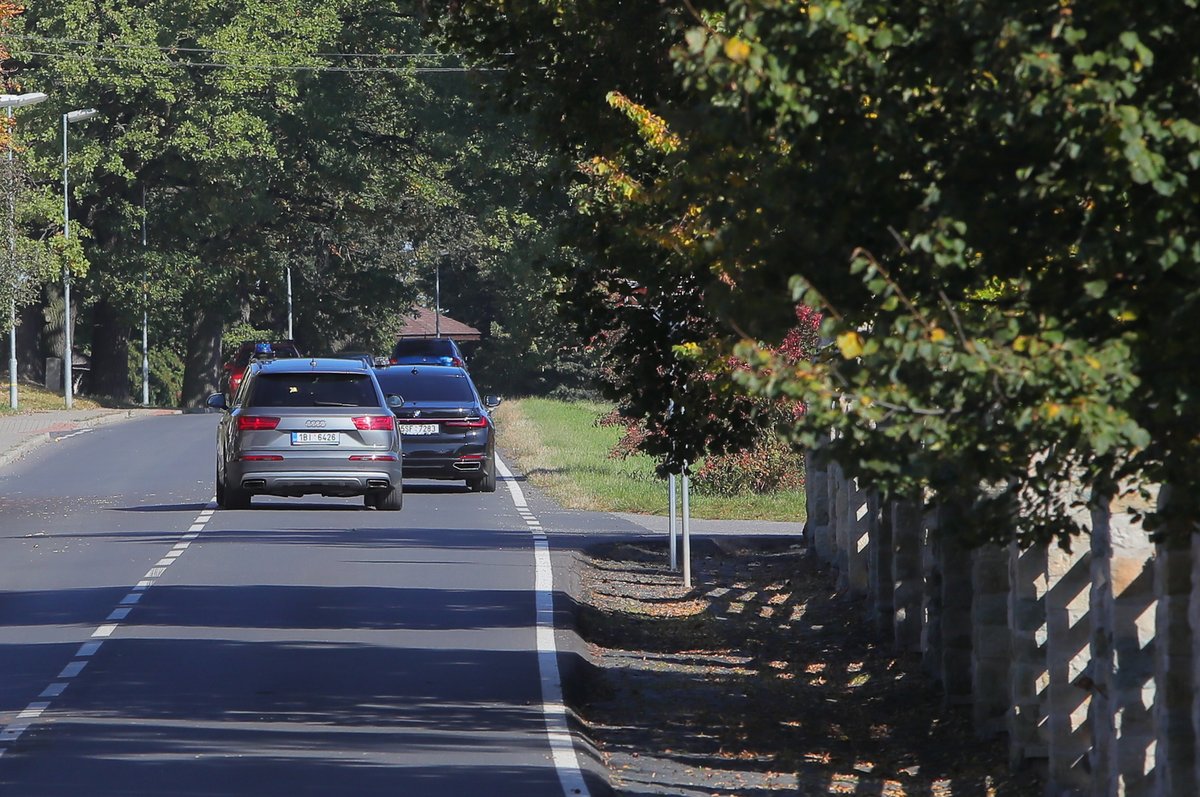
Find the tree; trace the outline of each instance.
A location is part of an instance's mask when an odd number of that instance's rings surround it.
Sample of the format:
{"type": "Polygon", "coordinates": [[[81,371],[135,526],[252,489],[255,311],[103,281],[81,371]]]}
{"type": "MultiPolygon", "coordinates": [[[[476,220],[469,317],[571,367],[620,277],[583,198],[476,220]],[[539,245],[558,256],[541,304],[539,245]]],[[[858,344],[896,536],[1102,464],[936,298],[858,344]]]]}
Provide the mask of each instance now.
{"type": "MultiPolygon", "coordinates": [[[[682,10],[647,4],[626,8],[465,0],[445,22],[455,41],[507,68],[509,102],[540,109],[545,127],[576,164],[584,269],[576,274],[573,310],[628,348],[614,350],[630,379],[619,385],[636,410],[659,424],[690,380],[661,377],[694,373],[677,355],[688,351],[707,373],[739,342],[761,370],[729,374],[744,389],[802,401],[810,408],[791,428],[799,443],[824,446],[851,471],[895,493],[973,504],[981,536],[1008,539],[1015,521],[1025,539],[1065,538],[1079,530],[1067,513],[1074,485],[1109,495],[1121,485],[1178,484],[1169,514],[1187,528],[1197,516],[1195,369],[1180,367],[1198,347],[1192,315],[1200,254],[1195,226],[1198,113],[1195,4],[1092,5],[889,3],[867,0],[830,3],[694,2],[682,10]],[[794,365],[752,349],[755,342],[778,343],[796,300],[821,310],[832,346],[819,361],[794,365]],[[585,54],[629,52],[629,60],[585,58],[585,54]]],[[[707,394],[690,399],[701,407],[716,406],[707,394]]]]}

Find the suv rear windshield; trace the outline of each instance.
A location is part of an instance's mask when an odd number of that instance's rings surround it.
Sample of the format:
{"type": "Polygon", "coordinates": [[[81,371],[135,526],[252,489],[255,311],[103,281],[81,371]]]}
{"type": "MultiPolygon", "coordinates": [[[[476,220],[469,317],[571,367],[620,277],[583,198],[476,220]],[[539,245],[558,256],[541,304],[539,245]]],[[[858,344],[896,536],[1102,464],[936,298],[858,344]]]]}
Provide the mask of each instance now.
{"type": "Polygon", "coordinates": [[[401,340],[397,342],[393,350],[392,357],[429,355],[438,356],[457,356],[456,347],[452,340],[448,338],[432,338],[428,339],[421,339],[401,340]]]}
{"type": "Polygon", "coordinates": [[[364,374],[334,373],[264,373],[253,381],[244,405],[255,407],[303,407],[324,406],[379,407],[379,400],[370,377],[364,374]]]}
{"type": "Polygon", "coordinates": [[[468,379],[464,374],[430,374],[424,373],[412,374],[408,369],[399,369],[399,373],[380,372],[376,374],[384,394],[396,394],[402,396],[405,402],[447,402],[474,403],[475,397],[468,379]]]}

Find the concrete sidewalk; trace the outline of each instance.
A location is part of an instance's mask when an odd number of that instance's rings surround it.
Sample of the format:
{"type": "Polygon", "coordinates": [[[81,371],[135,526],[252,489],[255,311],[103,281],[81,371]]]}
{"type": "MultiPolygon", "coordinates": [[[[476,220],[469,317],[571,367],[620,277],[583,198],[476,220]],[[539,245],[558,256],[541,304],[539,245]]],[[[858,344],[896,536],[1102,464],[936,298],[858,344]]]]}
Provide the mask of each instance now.
{"type": "Polygon", "coordinates": [[[77,432],[95,427],[151,415],[178,414],[178,410],[155,408],[107,409],[109,408],[91,409],[55,410],[0,415],[0,469],[18,459],[38,446],[77,432]]]}

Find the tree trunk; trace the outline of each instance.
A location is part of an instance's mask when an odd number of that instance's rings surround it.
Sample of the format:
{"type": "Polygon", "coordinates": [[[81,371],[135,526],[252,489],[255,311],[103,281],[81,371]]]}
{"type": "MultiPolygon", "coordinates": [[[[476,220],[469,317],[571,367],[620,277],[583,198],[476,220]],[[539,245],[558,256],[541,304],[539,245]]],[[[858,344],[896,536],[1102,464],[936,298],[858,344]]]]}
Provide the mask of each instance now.
{"type": "Polygon", "coordinates": [[[185,359],[182,389],[182,406],[187,407],[203,407],[208,396],[219,391],[218,379],[221,361],[221,343],[224,315],[212,307],[202,307],[192,322],[185,359]]]}
{"type": "Polygon", "coordinates": [[[91,376],[91,393],[123,401],[130,399],[131,384],[129,364],[129,326],[121,318],[107,298],[102,297],[96,302],[93,313],[91,376]]]}
{"type": "Polygon", "coordinates": [[[43,384],[45,377],[45,355],[43,345],[44,324],[43,305],[40,301],[18,309],[17,345],[18,371],[21,380],[32,383],[43,384]]]}

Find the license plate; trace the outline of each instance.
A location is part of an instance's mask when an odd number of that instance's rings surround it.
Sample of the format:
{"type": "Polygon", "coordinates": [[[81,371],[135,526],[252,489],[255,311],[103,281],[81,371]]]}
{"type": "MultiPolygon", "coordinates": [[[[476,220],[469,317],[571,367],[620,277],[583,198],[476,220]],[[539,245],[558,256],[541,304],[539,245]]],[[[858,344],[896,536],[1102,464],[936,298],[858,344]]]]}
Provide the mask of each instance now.
{"type": "Polygon", "coordinates": [[[407,436],[426,435],[433,435],[438,433],[439,428],[438,424],[400,424],[399,428],[402,434],[407,436]]]}
{"type": "Polygon", "coordinates": [[[292,445],[340,445],[340,434],[337,432],[292,432],[292,445]]]}

